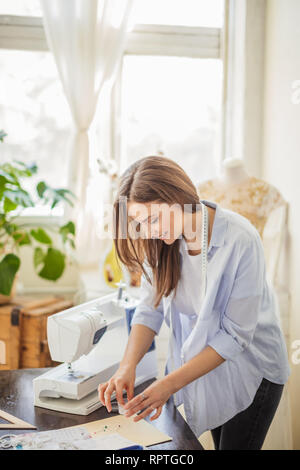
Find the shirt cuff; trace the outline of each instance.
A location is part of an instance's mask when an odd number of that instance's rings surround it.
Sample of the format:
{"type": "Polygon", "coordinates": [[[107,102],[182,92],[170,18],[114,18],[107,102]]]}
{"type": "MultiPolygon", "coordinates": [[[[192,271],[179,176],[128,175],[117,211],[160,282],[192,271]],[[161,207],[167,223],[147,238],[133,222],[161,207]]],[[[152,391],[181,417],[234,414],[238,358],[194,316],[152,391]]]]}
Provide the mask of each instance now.
{"type": "Polygon", "coordinates": [[[131,322],[131,326],[135,324],[141,324],[151,329],[158,335],[159,332],[162,324],[163,318],[156,318],[153,316],[150,318],[140,313],[136,313],[138,314],[134,314],[131,322]]]}
{"type": "Polygon", "coordinates": [[[244,349],[231,335],[227,333],[223,330],[219,330],[216,334],[208,343],[208,345],[215,349],[217,353],[221,355],[224,359],[229,360],[233,360],[237,354],[241,353],[244,349]]]}

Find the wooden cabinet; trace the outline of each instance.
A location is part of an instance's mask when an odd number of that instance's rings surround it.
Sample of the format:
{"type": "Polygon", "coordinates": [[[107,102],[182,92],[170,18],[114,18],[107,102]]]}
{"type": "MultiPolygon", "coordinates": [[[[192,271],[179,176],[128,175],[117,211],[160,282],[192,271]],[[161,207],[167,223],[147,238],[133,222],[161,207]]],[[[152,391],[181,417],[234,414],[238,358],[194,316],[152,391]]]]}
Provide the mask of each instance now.
{"type": "Polygon", "coordinates": [[[39,299],[27,296],[16,296],[8,303],[0,306],[0,370],[16,369],[21,368],[49,367],[59,364],[51,360],[47,339],[47,318],[53,314],[67,309],[73,306],[72,301],[59,296],[49,296],[39,299]]]}

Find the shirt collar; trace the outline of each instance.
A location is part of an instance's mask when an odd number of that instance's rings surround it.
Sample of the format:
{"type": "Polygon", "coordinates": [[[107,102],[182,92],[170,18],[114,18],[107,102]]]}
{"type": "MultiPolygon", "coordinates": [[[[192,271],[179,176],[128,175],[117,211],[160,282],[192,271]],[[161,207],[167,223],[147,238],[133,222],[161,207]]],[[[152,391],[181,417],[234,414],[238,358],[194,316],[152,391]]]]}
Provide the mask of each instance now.
{"type": "Polygon", "coordinates": [[[211,237],[209,248],[213,246],[219,247],[223,245],[225,241],[225,236],[227,228],[228,222],[223,210],[220,205],[214,202],[206,200],[200,199],[201,202],[208,206],[216,209],[215,214],[211,237]]]}
{"type": "MultiPolygon", "coordinates": [[[[220,247],[224,244],[225,240],[225,236],[227,228],[228,222],[222,208],[216,203],[208,200],[200,199],[201,202],[207,206],[215,208],[215,214],[213,226],[211,235],[211,239],[209,244],[208,253],[213,246],[220,247]]],[[[181,250],[183,249],[182,242],[180,245],[181,250]]],[[[184,239],[182,237],[181,241],[184,239]]]]}

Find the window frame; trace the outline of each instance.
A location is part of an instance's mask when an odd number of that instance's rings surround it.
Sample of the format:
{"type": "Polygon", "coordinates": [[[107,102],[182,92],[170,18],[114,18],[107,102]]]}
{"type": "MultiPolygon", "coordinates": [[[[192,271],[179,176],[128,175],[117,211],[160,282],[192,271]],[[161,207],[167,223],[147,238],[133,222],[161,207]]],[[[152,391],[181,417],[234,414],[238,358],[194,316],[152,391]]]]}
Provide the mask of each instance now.
{"type": "MultiPolygon", "coordinates": [[[[196,27],[171,25],[136,24],[133,29],[128,35],[128,39],[124,51],[124,55],[153,55],[182,57],[199,58],[205,59],[209,58],[222,60],[225,71],[224,58],[224,28],[196,27]]],[[[121,112],[121,94],[123,59],[120,64],[114,85],[112,89],[112,95],[111,146],[112,153],[119,168],[121,155],[121,136],[120,121],[119,117],[121,112]]],[[[219,165],[224,158],[224,133],[225,129],[224,124],[224,118],[225,114],[224,105],[225,81],[223,78],[222,89],[222,96],[221,127],[220,131],[221,137],[221,148],[219,156],[219,165]]],[[[224,0],[224,10],[226,5],[228,0],[224,0]]]]}
{"type": "Polygon", "coordinates": [[[223,158],[239,158],[243,160],[249,173],[259,178],[263,173],[263,124],[264,102],[264,61],[267,0],[225,0],[224,19],[223,55],[224,59],[223,104],[222,150],[223,158]]]}
{"type": "MultiPolygon", "coordinates": [[[[135,24],[133,28],[127,35],[127,41],[125,47],[125,54],[158,55],[169,55],[205,58],[221,58],[221,44],[222,28],[201,27],[174,25],[135,24]]],[[[8,49],[40,51],[45,51],[49,50],[46,39],[42,17],[7,15],[0,15],[0,48],[8,49]]]]}
{"type": "Polygon", "coordinates": [[[35,51],[49,51],[43,26],[43,22],[41,17],[7,15],[0,15],[0,48],[3,49],[26,50],[35,51]]]}

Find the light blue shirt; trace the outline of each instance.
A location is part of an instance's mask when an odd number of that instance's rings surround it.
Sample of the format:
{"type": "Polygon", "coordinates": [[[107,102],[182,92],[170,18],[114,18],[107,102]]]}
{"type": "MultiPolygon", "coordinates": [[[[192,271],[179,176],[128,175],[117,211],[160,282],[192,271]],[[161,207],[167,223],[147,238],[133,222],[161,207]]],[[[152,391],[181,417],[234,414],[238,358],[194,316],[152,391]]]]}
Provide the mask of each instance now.
{"type": "MultiPolygon", "coordinates": [[[[281,384],[286,383],[291,372],[285,340],[281,329],[278,303],[276,294],[267,277],[263,247],[259,233],[249,220],[237,213],[221,207],[217,204],[206,200],[200,200],[205,204],[216,209],[211,238],[208,249],[207,282],[206,294],[201,305],[199,303],[201,276],[201,256],[196,256],[191,265],[184,238],[180,238],[181,271],[186,273],[190,271],[191,275],[188,283],[186,274],[179,280],[180,286],[174,299],[174,291],[167,297],[163,297],[157,309],[153,308],[154,290],[142,275],[142,298],[135,311],[131,324],[142,324],[159,333],[163,320],[170,326],[170,315],[172,320],[171,340],[174,347],[169,347],[166,374],[178,368],[198,354],[208,345],[215,349],[225,360],[221,365],[182,388],[176,394],[176,405],[183,403],[187,421],[198,438],[205,431],[221,425],[251,404],[263,377],[273,382],[281,384]]],[[[147,272],[151,275],[151,269],[146,265],[147,272]]]]}

